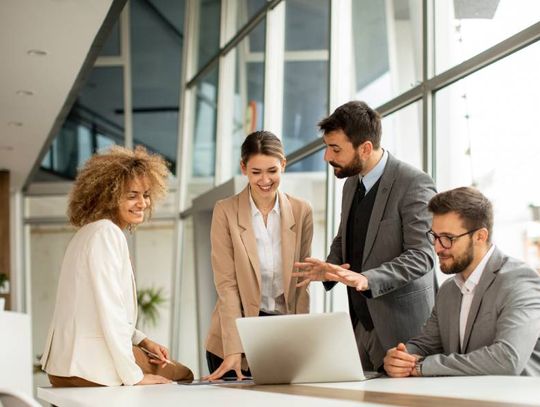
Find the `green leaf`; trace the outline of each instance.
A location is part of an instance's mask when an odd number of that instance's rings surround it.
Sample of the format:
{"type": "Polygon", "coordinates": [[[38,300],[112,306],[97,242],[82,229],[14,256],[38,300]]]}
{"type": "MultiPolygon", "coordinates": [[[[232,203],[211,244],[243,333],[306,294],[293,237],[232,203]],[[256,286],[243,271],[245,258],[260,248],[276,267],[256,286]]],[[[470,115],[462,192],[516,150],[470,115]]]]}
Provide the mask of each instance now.
{"type": "Polygon", "coordinates": [[[148,326],[155,327],[159,320],[159,307],[167,302],[167,300],[163,294],[163,288],[158,288],[152,287],[150,288],[141,289],[137,291],[137,299],[139,312],[138,315],[138,321],[144,326],[148,326]]]}

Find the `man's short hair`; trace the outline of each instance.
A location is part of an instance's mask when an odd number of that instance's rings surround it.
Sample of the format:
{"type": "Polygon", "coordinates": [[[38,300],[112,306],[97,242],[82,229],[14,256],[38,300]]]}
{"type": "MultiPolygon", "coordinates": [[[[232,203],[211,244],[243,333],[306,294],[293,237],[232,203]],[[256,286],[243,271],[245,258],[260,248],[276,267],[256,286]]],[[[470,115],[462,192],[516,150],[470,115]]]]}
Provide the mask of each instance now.
{"type": "Polygon", "coordinates": [[[351,101],[339,107],[328,117],[322,120],[318,124],[320,130],[326,134],[330,132],[339,130],[343,131],[350,140],[355,148],[367,141],[370,141],[375,149],[380,148],[381,133],[382,135],[381,117],[379,113],[369,107],[365,102],[359,101],[351,101]]]}
{"type": "Polygon", "coordinates": [[[458,214],[463,221],[465,227],[469,230],[484,228],[488,229],[488,241],[491,241],[493,222],[493,208],[491,203],[478,189],[471,187],[460,187],[454,189],[436,194],[430,201],[428,205],[429,211],[435,215],[443,215],[452,212],[458,214]]]}

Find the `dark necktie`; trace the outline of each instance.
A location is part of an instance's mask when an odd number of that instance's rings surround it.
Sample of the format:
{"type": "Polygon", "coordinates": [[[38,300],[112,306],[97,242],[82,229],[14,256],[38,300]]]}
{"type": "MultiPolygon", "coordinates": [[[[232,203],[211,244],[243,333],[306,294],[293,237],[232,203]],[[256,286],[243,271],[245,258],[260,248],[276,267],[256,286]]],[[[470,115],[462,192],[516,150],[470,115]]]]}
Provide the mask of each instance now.
{"type": "MultiPolygon", "coordinates": [[[[356,294],[361,298],[358,298],[360,305],[356,311],[358,314],[357,316],[364,327],[366,331],[370,331],[374,328],[373,323],[367,304],[366,299],[363,294],[357,292],[356,294]]],[[[366,195],[366,189],[362,179],[358,184],[356,192],[354,198],[355,204],[356,209],[360,203],[366,195]]]]}
{"type": "Polygon", "coordinates": [[[357,190],[355,195],[355,199],[358,201],[355,203],[359,203],[364,198],[366,193],[366,189],[363,183],[363,179],[358,183],[357,190]]]}

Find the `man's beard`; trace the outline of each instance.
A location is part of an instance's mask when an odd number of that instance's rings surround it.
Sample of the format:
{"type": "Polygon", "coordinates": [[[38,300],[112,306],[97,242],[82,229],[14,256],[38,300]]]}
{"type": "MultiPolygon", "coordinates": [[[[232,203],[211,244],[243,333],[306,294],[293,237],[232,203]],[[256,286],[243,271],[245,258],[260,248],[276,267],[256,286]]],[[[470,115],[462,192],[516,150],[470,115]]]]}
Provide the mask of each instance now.
{"type": "Polygon", "coordinates": [[[329,163],[334,169],[334,175],[338,178],[345,178],[360,174],[363,170],[364,166],[359,156],[355,154],[354,158],[351,162],[344,166],[341,166],[331,160],[329,163]]]}
{"type": "Polygon", "coordinates": [[[451,265],[447,266],[440,265],[440,268],[443,273],[448,275],[461,273],[463,271],[472,263],[474,255],[473,250],[473,243],[471,238],[470,242],[464,254],[457,258],[454,257],[454,261],[451,265]]]}

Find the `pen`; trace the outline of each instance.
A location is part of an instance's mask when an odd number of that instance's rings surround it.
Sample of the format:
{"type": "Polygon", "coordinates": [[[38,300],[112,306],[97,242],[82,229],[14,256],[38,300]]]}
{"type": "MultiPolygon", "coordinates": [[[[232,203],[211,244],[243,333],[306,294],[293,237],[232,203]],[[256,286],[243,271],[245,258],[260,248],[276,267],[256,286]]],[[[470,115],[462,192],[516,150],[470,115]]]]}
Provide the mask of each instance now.
{"type": "Polygon", "coordinates": [[[154,359],[161,360],[169,364],[174,365],[174,363],[168,359],[162,359],[156,354],[146,349],[147,348],[140,347],[140,349],[148,355],[154,358],[154,359]]]}

